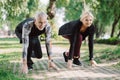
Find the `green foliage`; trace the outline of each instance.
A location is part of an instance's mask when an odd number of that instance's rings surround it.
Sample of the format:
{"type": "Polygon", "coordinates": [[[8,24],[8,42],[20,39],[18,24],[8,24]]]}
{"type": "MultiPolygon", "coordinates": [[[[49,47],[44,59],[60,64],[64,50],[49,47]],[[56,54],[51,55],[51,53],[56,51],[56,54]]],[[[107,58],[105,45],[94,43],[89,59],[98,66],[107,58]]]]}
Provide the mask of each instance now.
{"type": "MultiPolygon", "coordinates": [[[[119,0],[114,0],[116,1],[112,0],[85,0],[87,5],[89,5],[89,6],[91,9],[95,17],[94,24],[95,22],[96,32],[96,37],[98,38],[102,35],[103,35],[107,32],[109,31],[110,32],[114,21],[119,18],[120,14],[119,16],[120,7],[119,0]]],[[[71,21],[72,20],[78,19],[81,13],[84,8],[82,7],[84,7],[83,4],[84,4],[82,0],[69,0],[69,5],[66,0],[61,0],[57,0],[57,4],[56,4],[58,8],[65,7],[65,20],[71,21]],[[61,2],[63,1],[63,3],[61,2]]],[[[118,32],[119,29],[115,29],[117,30],[113,32],[118,32]]],[[[119,23],[118,21],[117,25],[119,23]]]]}
{"type": "Polygon", "coordinates": [[[120,39],[115,37],[107,39],[96,39],[95,42],[97,43],[110,44],[114,45],[119,44],[120,44],[120,39]]]}
{"type": "Polygon", "coordinates": [[[62,3],[62,0],[58,0],[58,4],[57,5],[61,6],[61,7],[65,7],[65,20],[74,20],[75,19],[75,20],[80,18],[80,15],[82,11],[82,8],[83,8],[82,1],[79,0],[69,0],[68,2],[67,0],[63,0],[64,1],[64,3],[62,3]],[[59,3],[59,2],[61,2],[59,3]],[[61,4],[60,3],[61,3],[61,4]],[[61,5],[62,4],[62,5],[61,5]]]}
{"type": "Polygon", "coordinates": [[[27,1],[29,0],[7,0],[5,1],[1,1],[0,3],[2,3],[1,8],[2,6],[2,10],[3,8],[6,12],[6,15],[9,17],[19,16],[20,14],[24,12],[25,13],[27,13],[28,12],[26,8],[27,6],[27,1]]]}
{"type": "Polygon", "coordinates": [[[37,0],[29,0],[28,2],[28,6],[27,7],[29,11],[29,15],[31,15],[36,11],[38,10],[39,6],[39,1],[37,0]]]}
{"type": "MultiPolygon", "coordinates": [[[[0,0],[0,5],[1,11],[0,12],[0,16],[3,17],[4,14],[6,17],[6,18],[4,21],[3,18],[0,19],[0,21],[3,21],[0,23],[4,24],[7,24],[8,25],[10,30],[14,32],[14,29],[18,23],[26,18],[26,15],[27,17],[29,14],[29,18],[31,15],[33,18],[33,13],[38,10],[39,1],[37,0],[2,0],[1,2],[0,0]]],[[[1,25],[0,27],[2,27],[1,25]]]]}
{"type": "MultiPolygon", "coordinates": [[[[98,6],[97,4],[96,8],[93,9],[97,11],[96,18],[98,23],[97,22],[97,26],[98,30],[100,30],[102,26],[102,28],[105,28],[101,31],[103,32],[107,32],[108,31],[114,27],[115,28],[116,28],[116,24],[118,24],[117,19],[119,18],[120,14],[119,15],[120,8],[120,4],[118,4],[119,2],[119,0],[114,0],[116,1],[112,0],[97,0],[98,2],[98,6]],[[115,26],[113,26],[114,23],[115,26]],[[99,28],[98,26],[100,26],[99,28]],[[111,26],[112,28],[110,28],[111,26]],[[107,30],[108,28],[109,30],[107,30]],[[97,7],[97,10],[96,9],[97,7]]],[[[117,31],[113,31],[113,33],[115,32],[117,31]]],[[[112,30],[111,31],[112,33],[112,30]]]]}
{"type": "Polygon", "coordinates": [[[71,0],[56,0],[56,4],[57,8],[59,8],[64,7],[69,5],[70,1],[71,0]]]}
{"type": "Polygon", "coordinates": [[[51,35],[52,39],[58,39],[58,28],[56,27],[57,25],[55,23],[55,19],[51,19],[53,20],[49,20],[49,24],[50,23],[52,28],[51,35]]]}
{"type": "Polygon", "coordinates": [[[52,39],[57,39],[55,40],[60,39],[58,35],[58,31],[57,27],[54,26],[54,28],[52,28],[52,39]]]}

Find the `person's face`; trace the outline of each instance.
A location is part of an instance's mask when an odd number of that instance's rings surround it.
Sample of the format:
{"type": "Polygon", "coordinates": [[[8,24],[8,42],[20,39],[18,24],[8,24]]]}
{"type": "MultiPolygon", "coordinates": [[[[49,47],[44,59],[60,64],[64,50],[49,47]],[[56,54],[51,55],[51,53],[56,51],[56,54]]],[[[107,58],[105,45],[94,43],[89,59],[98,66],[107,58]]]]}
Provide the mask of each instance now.
{"type": "Polygon", "coordinates": [[[84,26],[86,27],[90,27],[93,21],[92,17],[90,16],[86,16],[85,19],[84,17],[82,21],[84,26]]]}
{"type": "Polygon", "coordinates": [[[47,18],[46,17],[42,17],[40,16],[36,19],[35,20],[35,24],[36,26],[39,30],[43,30],[47,22],[47,18]]]}

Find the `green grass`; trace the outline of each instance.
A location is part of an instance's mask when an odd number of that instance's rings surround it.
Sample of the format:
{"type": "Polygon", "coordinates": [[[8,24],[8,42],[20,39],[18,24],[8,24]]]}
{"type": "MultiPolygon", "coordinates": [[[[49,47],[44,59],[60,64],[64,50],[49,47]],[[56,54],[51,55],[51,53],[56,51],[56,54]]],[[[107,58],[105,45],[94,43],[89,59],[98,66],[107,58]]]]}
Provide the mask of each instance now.
{"type": "MultiPolygon", "coordinates": [[[[94,47],[94,59],[99,63],[101,63],[105,61],[111,61],[115,60],[120,59],[120,46],[112,45],[99,44],[95,44],[94,47]]],[[[87,49],[89,48],[86,48],[87,51],[84,53],[86,55],[81,58],[85,61],[88,61],[89,57],[88,58],[89,54],[89,51],[87,49]]]]}
{"type": "MultiPolygon", "coordinates": [[[[33,79],[26,78],[25,74],[20,74],[22,73],[16,72],[14,73],[13,71],[14,63],[10,62],[13,61],[18,61],[16,60],[20,61],[21,59],[21,53],[18,49],[22,48],[21,47],[21,45],[19,43],[18,39],[14,38],[1,38],[0,41],[0,49],[4,51],[1,53],[0,54],[0,80],[31,80],[33,79]],[[12,49],[16,49],[12,51],[11,52],[12,49]]],[[[16,64],[18,64],[17,62],[16,64]]]]}
{"type": "Polygon", "coordinates": [[[0,62],[0,80],[33,80],[31,79],[26,78],[25,74],[17,73],[19,72],[14,73],[12,69],[13,68],[8,66],[10,66],[10,63],[12,65],[11,66],[13,66],[14,63],[11,63],[9,61],[10,60],[5,60],[5,59],[1,61],[0,62]]]}
{"type": "MultiPolygon", "coordinates": [[[[13,73],[13,69],[14,63],[10,62],[13,61],[19,61],[21,60],[22,44],[19,44],[19,40],[16,38],[1,38],[0,41],[0,50],[2,50],[2,53],[0,53],[0,80],[33,80],[31,79],[26,78],[26,76],[17,72],[15,73],[13,73]],[[12,67],[9,67],[10,63],[12,67]]],[[[120,46],[110,45],[99,44],[95,44],[94,47],[94,53],[95,59],[98,63],[102,63],[102,61],[111,61],[115,60],[120,59],[120,46]]],[[[82,61],[83,60],[87,62],[89,60],[89,56],[88,45],[84,44],[82,44],[81,48],[81,51],[85,51],[82,53],[81,54],[82,61]]],[[[62,41],[52,41],[52,44],[63,48],[65,47],[69,48],[69,42],[66,40],[62,41]]],[[[118,65],[114,65],[115,68],[120,68],[120,63],[116,64],[118,65]]],[[[43,41],[40,43],[44,44],[45,42],[43,41]]],[[[18,62],[17,64],[19,64],[18,62]]]]}
{"type": "MultiPolygon", "coordinates": [[[[18,73],[13,73],[11,69],[7,67],[9,66],[6,66],[11,63],[5,60],[2,61],[0,61],[0,66],[1,64],[0,69],[0,80],[28,80],[25,76],[26,75],[21,74],[21,75],[18,73]]],[[[32,79],[28,79],[30,80],[32,79]]]]}
{"type": "Polygon", "coordinates": [[[113,67],[120,70],[120,62],[115,65],[113,65],[113,67]]]}
{"type": "Polygon", "coordinates": [[[22,53],[12,52],[10,53],[6,54],[8,53],[2,54],[0,54],[0,61],[4,61],[5,60],[9,61],[12,60],[16,60],[16,59],[20,60],[21,54],[22,53]]]}
{"type": "Polygon", "coordinates": [[[0,38],[0,41],[13,41],[11,42],[15,41],[18,41],[18,38],[0,38]]]}
{"type": "Polygon", "coordinates": [[[0,47],[1,49],[10,48],[20,48],[21,46],[17,43],[0,43],[0,47]]]}
{"type": "Polygon", "coordinates": [[[97,54],[98,56],[97,55],[96,57],[94,58],[100,62],[105,61],[112,61],[120,59],[120,46],[115,47],[117,48],[114,48],[110,47],[112,48],[107,48],[99,51],[99,53],[99,55],[98,55],[98,54],[98,53],[95,54],[96,56],[97,54]]]}

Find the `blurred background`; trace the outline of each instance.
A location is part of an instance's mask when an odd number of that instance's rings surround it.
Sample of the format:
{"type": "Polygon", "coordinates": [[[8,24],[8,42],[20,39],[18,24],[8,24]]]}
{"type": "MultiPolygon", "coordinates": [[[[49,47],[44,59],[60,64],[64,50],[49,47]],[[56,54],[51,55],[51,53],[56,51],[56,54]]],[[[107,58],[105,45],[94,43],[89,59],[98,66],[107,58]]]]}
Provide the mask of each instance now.
{"type": "Polygon", "coordinates": [[[86,2],[87,6],[88,4],[90,8],[95,17],[94,24],[96,28],[95,37],[96,40],[101,39],[103,39],[101,40],[111,38],[117,41],[120,36],[120,7],[119,0],[0,0],[0,34],[0,38],[7,37],[15,37],[14,30],[18,23],[19,23],[26,18],[30,17],[34,17],[35,12],[40,11],[44,11],[48,14],[49,18],[49,20],[53,29],[52,36],[54,39],[58,39],[59,38],[57,35],[59,27],[65,23],[69,21],[75,20],[80,18],[80,15],[82,11],[84,8],[84,3],[86,2]]]}
{"type": "MultiPolygon", "coordinates": [[[[61,77],[61,73],[56,77],[53,72],[51,72],[53,76],[51,79],[51,76],[48,76],[46,71],[47,69],[47,55],[45,51],[44,41],[41,41],[43,52],[44,57],[39,61],[35,61],[35,64],[38,64],[38,66],[34,65],[35,69],[35,70],[29,74],[27,79],[25,75],[18,74],[20,73],[21,61],[22,45],[20,44],[18,39],[15,34],[15,29],[18,24],[25,19],[30,17],[34,17],[35,13],[39,11],[43,11],[47,13],[48,15],[48,21],[50,22],[52,29],[52,38],[54,57],[56,61],[55,61],[58,66],[60,65],[64,68],[66,69],[65,64],[63,60],[63,54],[62,56],[63,51],[69,47],[69,42],[60,36],[58,36],[58,33],[59,27],[65,23],[70,21],[79,19],[82,12],[85,7],[85,3],[89,8],[90,10],[93,14],[95,18],[94,23],[95,27],[95,31],[94,42],[95,42],[94,49],[94,58],[98,64],[103,65],[105,66],[101,67],[103,68],[97,67],[101,69],[100,70],[96,68],[97,70],[89,69],[90,70],[90,74],[94,72],[95,71],[100,77],[93,79],[92,77],[92,79],[88,76],[86,76],[84,80],[86,79],[89,80],[119,80],[120,76],[116,79],[110,75],[108,74],[112,74],[116,75],[115,72],[120,74],[120,5],[119,0],[0,0],[0,80],[50,80],[76,80],[76,76],[72,76],[74,77],[72,78],[69,76],[68,78],[58,79],[61,77]],[[35,74],[42,73],[37,77],[41,79],[34,79],[36,78],[34,77],[33,79],[29,79],[35,72],[35,74]],[[109,77],[108,79],[106,76],[106,79],[97,72],[101,71],[104,75],[108,75],[109,77]],[[40,77],[45,77],[43,79],[40,77]],[[106,72],[102,71],[107,71],[107,74],[106,72]],[[108,64],[106,65],[103,63],[108,64]],[[116,70],[111,70],[114,69],[116,70]]],[[[81,51],[81,59],[84,63],[88,63],[89,54],[88,49],[87,41],[85,40],[84,44],[82,44],[81,51]]],[[[45,38],[43,34],[40,38],[41,40],[45,40],[45,38]]],[[[69,75],[69,72],[67,72],[66,75],[69,75]]],[[[87,74],[88,74],[88,68],[87,70],[87,74]]],[[[70,74],[73,73],[74,72],[70,72],[70,74]]],[[[86,72],[86,68],[85,66],[85,70],[86,72]]]]}

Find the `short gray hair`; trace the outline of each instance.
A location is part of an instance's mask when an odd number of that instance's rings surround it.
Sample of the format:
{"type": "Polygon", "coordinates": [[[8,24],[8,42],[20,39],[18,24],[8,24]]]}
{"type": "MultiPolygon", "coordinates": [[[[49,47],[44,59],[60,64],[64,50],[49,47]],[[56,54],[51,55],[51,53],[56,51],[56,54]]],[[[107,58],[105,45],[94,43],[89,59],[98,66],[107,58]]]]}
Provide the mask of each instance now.
{"type": "Polygon", "coordinates": [[[47,19],[48,15],[44,12],[38,12],[36,13],[34,18],[37,19],[39,17],[46,17],[47,19]]]}

